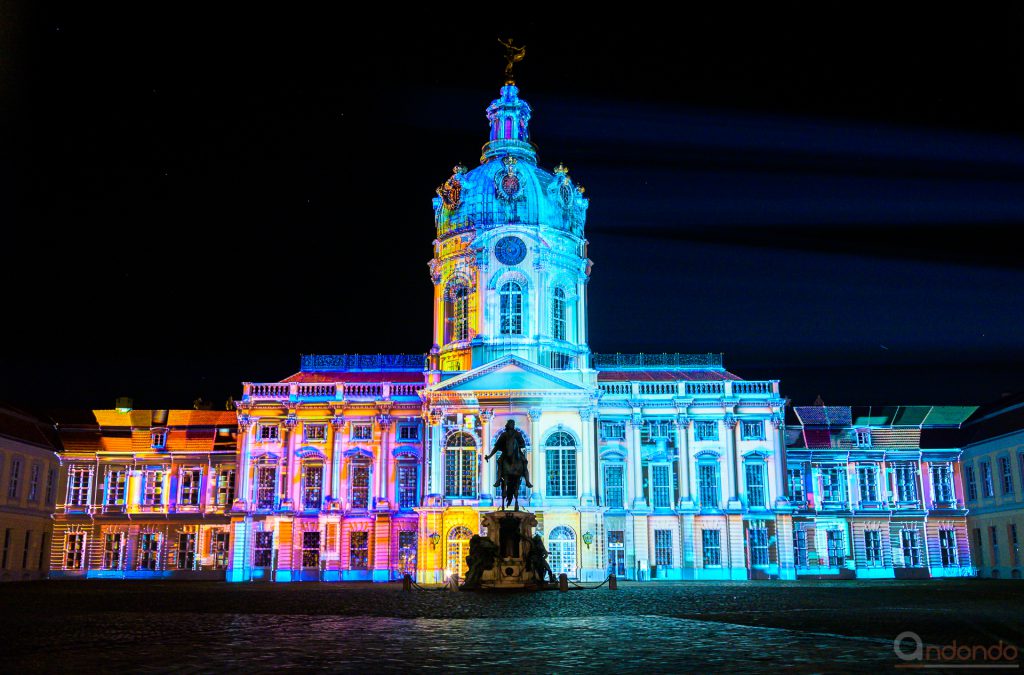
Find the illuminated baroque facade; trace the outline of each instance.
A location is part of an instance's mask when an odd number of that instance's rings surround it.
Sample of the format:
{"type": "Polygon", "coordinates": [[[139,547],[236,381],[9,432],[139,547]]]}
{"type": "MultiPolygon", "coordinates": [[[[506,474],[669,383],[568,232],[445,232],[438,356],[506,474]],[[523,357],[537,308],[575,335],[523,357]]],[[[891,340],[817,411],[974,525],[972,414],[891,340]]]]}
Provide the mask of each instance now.
{"type": "Polygon", "coordinates": [[[143,578],[224,579],[230,548],[228,512],[235,500],[237,433],[235,412],[194,410],[134,410],[126,407],[57,417],[57,426],[63,447],[51,556],[50,578],[143,578]]]}
{"type": "Polygon", "coordinates": [[[495,462],[482,459],[509,418],[525,433],[533,489],[526,492],[528,508],[536,513],[555,571],[585,580],[602,579],[611,571],[626,577],[725,579],[794,575],[791,550],[792,512],[784,493],[783,401],[777,381],[745,381],[724,369],[720,354],[600,355],[589,350],[587,287],[591,268],[584,231],[588,200],[563,165],[550,172],[539,167],[529,136],[530,108],[510,83],[486,111],[491,131],[477,168],[455,167],[432,203],[437,231],[430,271],[434,287],[433,345],[427,356],[305,356],[299,373],[277,383],[246,383],[239,407],[239,497],[232,511],[231,580],[267,579],[389,580],[409,571],[426,583],[463,571],[470,536],[481,530],[481,512],[495,508],[495,462]]]}

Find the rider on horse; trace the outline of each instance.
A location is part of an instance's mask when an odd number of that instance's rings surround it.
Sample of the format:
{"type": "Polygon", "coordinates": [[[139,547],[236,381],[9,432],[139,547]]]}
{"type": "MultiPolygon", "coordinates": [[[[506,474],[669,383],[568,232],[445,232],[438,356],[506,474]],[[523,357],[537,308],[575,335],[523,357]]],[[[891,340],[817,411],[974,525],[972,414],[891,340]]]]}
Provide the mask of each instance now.
{"type": "MultiPolygon", "coordinates": [[[[516,429],[514,420],[508,419],[503,432],[499,435],[491,452],[485,456],[485,461],[489,459],[500,450],[505,456],[506,452],[510,456],[516,453],[521,457],[524,467],[523,478],[528,489],[533,487],[529,477],[526,454],[523,450],[526,446],[522,433],[516,429]]],[[[505,478],[504,473],[503,462],[498,462],[498,478],[493,487],[501,487],[505,478]]]]}

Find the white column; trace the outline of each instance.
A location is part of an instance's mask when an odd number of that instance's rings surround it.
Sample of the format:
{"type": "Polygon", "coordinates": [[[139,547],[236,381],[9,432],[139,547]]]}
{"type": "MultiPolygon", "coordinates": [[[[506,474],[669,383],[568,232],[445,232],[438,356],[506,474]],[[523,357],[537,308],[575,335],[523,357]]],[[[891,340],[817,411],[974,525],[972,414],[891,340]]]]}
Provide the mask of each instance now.
{"type": "Polygon", "coordinates": [[[530,440],[531,444],[531,460],[529,464],[530,479],[534,486],[531,495],[531,504],[535,505],[540,502],[535,502],[533,495],[539,495],[541,501],[546,495],[546,458],[541,448],[544,439],[539,438],[539,422],[542,412],[540,408],[530,408],[528,411],[530,440]]]}
{"type": "Polygon", "coordinates": [[[580,408],[582,444],[578,455],[580,504],[584,506],[591,506],[596,504],[595,497],[596,491],[594,469],[595,456],[594,439],[594,408],[580,408]]]}
{"type": "Polygon", "coordinates": [[[283,466],[287,467],[281,486],[282,501],[286,499],[290,499],[294,508],[299,508],[300,501],[297,496],[298,487],[297,474],[296,443],[298,422],[295,416],[289,414],[282,423],[283,430],[287,437],[286,442],[281,446],[285,455],[283,466]]]}
{"type": "Polygon", "coordinates": [[[239,442],[241,449],[236,473],[239,483],[235,501],[240,500],[245,504],[246,511],[252,507],[251,488],[251,478],[250,473],[252,469],[251,452],[255,431],[256,424],[246,415],[239,415],[239,428],[242,433],[239,442]]]}
{"type": "Polygon", "coordinates": [[[428,494],[439,496],[443,496],[444,489],[443,478],[443,456],[442,452],[443,434],[443,417],[438,417],[433,424],[429,428],[430,434],[431,471],[430,482],[428,489],[428,494]]]}
{"type": "Polygon", "coordinates": [[[341,472],[343,452],[342,443],[344,423],[344,417],[339,414],[331,418],[332,440],[331,468],[330,481],[331,497],[337,500],[341,500],[341,472]]]}
{"type": "Polygon", "coordinates": [[[630,469],[629,467],[632,500],[631,498],[632,509],[645,509],[649,506],[643,489],[641,445],[641,437],[642,414],[634,413],[629,420],[628,438],[629,442],[628,448],[630,469]]]}
{"type": "Polygon", "coordinates": [[[733,489],[735,466],[734,456],[735,450],[731,428],[727,426],[724,420],[718,423],[720,436],[723,442],[723,453],[720,461],[721,479],[721,493],[722,507],[727,508],[729,502],[734,499],[733,489]]]}
{"type": "MultiPolygon", "coordinates": [[[[483,466],[480,472],[481,473],[479,495],[492,495],[494,491],[493,486],[495,479],[495,465],[498,460],[495,456],[490,459],[482,462],[483,466]]],[[[482,410],[480,414],[482,425],[482,447],[479,449],[484,457],[491,451],[492,422],[494,415],[493,410],[482,410]]]]}
{"type": "Polygon", "coordinates": [[[786,460],[785,433],[783,420],[781,416],[772,416],[771,423],[775,431],[775,441],[774,460],[771,464],[775,470],[774,482],[775,490],[775,501],[786,497],[786,460]]]}
{"type": "Polygon", "coordinates": [[[678,493],[676,503],[677,507],[684,502],[692,502],[692,494],[690,488],[690,458],[688,438],[688,427],[689,421],[686,416],[680,415],[675,422],[677,459],[677,473],[678,493]]]}

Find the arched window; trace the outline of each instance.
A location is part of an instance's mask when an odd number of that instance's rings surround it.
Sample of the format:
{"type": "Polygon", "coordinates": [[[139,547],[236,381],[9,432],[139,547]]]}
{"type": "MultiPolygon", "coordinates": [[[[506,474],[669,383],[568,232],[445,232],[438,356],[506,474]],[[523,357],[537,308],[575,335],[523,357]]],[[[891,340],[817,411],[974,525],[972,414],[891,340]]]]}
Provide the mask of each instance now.
{"type": "Polygon", "coordinates": [[[463,432],[456,432],[449,436],[446,444],[445,459],[445,495],[449,497],[462,498],[469,498],[476,497],[477,459],[476,443],[470,434],[463,432]]]}
{"type": "Polygon", "coordinates": [[[457,526],[450,530],[447,540],[447,568],[449,572],[464,577],[468,569],[465,560],[469,551],[469,542],[472,536],[472,532],[466,526],[457,526]]]}
{"type": "Polygon", "coordinates": [[[469,336],[469,299],[470,295],[469,288],[462,283],[449,288],[446,299],[447,342],[466,340],[469,336]]]}
{"type": "Polygon", "coordinates": [[[576,538],[573,530],[566,526],[558,526],[552,530],[549,539],[550,564],[555,576],[565,572],[568,577],[576,577],[576,538]]]}
{"type": "Polygon", "coordinates": [[[552,334],[554,339],[565,340],[567,331],[566,324],[566,295],[564,289],[560,288],[556,288],[554,292],[552,303],[552,334]]]}
{"type": "Polygon", "coordinates": [[[555,432],[549,436],[545,444],[545,452],[547,479],[547,488],[546,497],[575,497],[577,484],[576,477],[576,446],[575,439],[567,432],[555,432]]]}
{"type": "Polygon", "coordinates": [[[523,331],[523,297],[522,289],[518,283],[510,281],[503,284],[499,291],[500,305],[500,334],[507,335],[521,335],[523,331]]]}

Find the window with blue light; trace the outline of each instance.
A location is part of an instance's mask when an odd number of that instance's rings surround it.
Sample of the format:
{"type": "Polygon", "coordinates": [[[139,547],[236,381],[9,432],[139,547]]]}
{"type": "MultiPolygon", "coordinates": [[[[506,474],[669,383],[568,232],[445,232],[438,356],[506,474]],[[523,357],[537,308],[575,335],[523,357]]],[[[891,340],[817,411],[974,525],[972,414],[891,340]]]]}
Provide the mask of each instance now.
{"type": "Polygon", "coordinates": [[[701,508],[719,509],[720,500],[719,468],[717,463],[702,462],[698,464],[698,494],[701,508]]]}
{"type": "Polygon", "coordinates": [[[259,465],[256,471],[256,505],[257,509],[270,509],[274,508],[276,504],[277,488],[276,482],[277,470],[276,466],[270,465],[259,465]]]}
{"type": "Polygon", "coordinates": [[[309,423],[303,425],[305,442],[322,442],[326,441],[327,433],[327,424],[307,424],[309,423]]]}
{"type": "Polygon", "coordinates": [[[793,531],[794,563],[796,567],[808,567],[808,555],[807,532],[802,527],[796,526],[793,531]]]}
{"type": "Polygon", "coordinates": [[[655,549],[655,564],[659,567],[672,567],[672,534],[671,530],[663,529],[654,529],[655,549]]]}
{"type": "Polygon", "coordinates": [[[933,496],[933,501],[937,504],[951,504],[955,501],[955,497],[953,483],[953,468],[951,463],[933,463],[931,466],[931,477],[933,496]]]}
{"type": "Polygon", "coordinates": [[[759,420],[757,421],[741,421],[741,440],[765,440],[764,426],[764,422],[759,420]]]}
{"type": "Polygon", "coordinates": [[[671,493],[672,495],[672,476],[669,465],[662,464],[651,466],[652,490],[652,503],[655,508],[670,508],[672,504],[671,493]]]}
{"type": "Polygon", "coordinates": [[[445,453],[445,495],[454,498],[472,498],[477,496],[476,482],[477,476],[477,460],[476,443],[470,434],[463,432],[457,432],[450,435],[446,444],[445,453]]]}
{"type": "Polygon", "coordinates": [[[975,472],[973,466],[969,464],[964,465],[964,474],[966,482],[966,497],[968,501],[975,501],[977,498],[977,489],[975,472]]]}
{"type": "Polygon", "coordinates": [[[158,429],[151,432],[151,447],[154,449],[163,449],[165,448],[167,433],[166,429],[158,429]]]}
{"type": "Polygon", "coordinates": [[[982,496],[987,497],[994,497],[994,488],[991,464],[987,461],[982,461],[980,464],[982,492],[982,496]]]}
{"type": "Polygon", "coordinates": [[[998,457],[1000,471],[1001,485],[1001,492],[1003,496],[1012,496],[1014,493],[1014,486],[1010,461],[1008,457],[998,457]]]}
{"type": "Polygon", "coordinates": [[[604,499],[606,508],[619,509],[624,508],[624,465],[620,463],[610,463],[604,465],[604,499]]]}
{"type": "Polygon", "coordinates": [[[571,435],[565,432],[555,432],[549,436],[545,444],[545,454],[547,478],[547,497],[575,497],[577,492],[576,480],[577,476],[576,456],[577,452],[575,440],[571,435]]]}
{"type": "Polygon", "coordinates": [[[765,566],[770,564],[770,558],[769,537],[767,524],[763,521],[752,521],[748,530],[748,539],[750,559],[751,565],[765,566]]]}
{"type": "Polygon", "coordinates": [[[417,493],[417,467],[415,462],[407,461],[398,462],[398,500],[400,509],[411,509],[418,506],[417,493]]]}
{"type": "Polygon", "coordinates": [[[765,482],[766,466],[761,462],[746,462],[745,472],[748,508],[764,508],[766,505],[766,489],[765,482]]]}
{"type": "Polygon", "coordinates": [[[921,545],[921,537],[918,529],[902,529],[901,534],[902,551],[905,567],[919,567],[923,566],[923,557],[921,545]]]}
{"type": "Polygon", "coordinates": [[[826,508],[839,508],[845,505],[846,495],[846,476],[844,467],[834,466],[822,467],[820,471],[822,490],[822,505],[826,508]]]}
{"type": "Polygon", "coordinates": [[[883,565],[881,531],[877,529],[868,529],[864,531],[865,559],[868,566],[877,567],[883,565]]]}
{"type": "Polygon", "coordinates": [[[356,509],[365,509],[369,507],[369,475],[370,471],[369,462],[362,458],[353,460],[351,465],[350,488],[350,498],[351,508],[356,509]]]}
{"type": "Polygon", "coordinates": [[[320,509],[323,495],[323,466],[318,462],[312,462],[304,465],[302,481],[303,508],[307,510],[316,510],[320,509]]]}
{"type": "Polygon", "coordinates": [[[556,288],[553,295],[552,306],[552,321],[553,327],[552,334],[555,340],[566,340],[566,295],[564,289],[560,288],[556,288]]]}
{"type": "Polygon", "coordinates": [[[400,424],[398,427],[398,439],[403,442],[415,441],[419,441],[419,426],[415,424],[400,424]]]}
{"type": "Polygon", "coordinates": [[[836,528],[826,530],[826,545],[829,567],[836,567],[844,566],[846,557],[845,533],[842,529],[836,528]]]}
{"type": "Polygon", "coordinates": [[[368,441],[373,439],[373,433],[372,424],[368,423],[353,423],[351,426],[351,437],[353,440],[368,441]]]}
{"type": "Polygon", "coordinates": [[[272,566],[273,558],[273,531],[256,531],[254,539],[254,553],[253,566],[261,568],[268,568],[272,566]]]}
{"type": "Polygon", "coordinates": [[[703,567],[716,567],[721,566],[721,534],[720,530],[702,529],[702,541],[703,563],[703,567]]]}
{"type": "Polygon", "coordinates": [[[696,441],[717,441],[719,438],[719,426],[717,421],[696,421],[694,424],[694,436],[696,441]]]}
{"type": "Polygon", "coordinates": [[[369,558],[368,554],[369,550],[369,540],[367,531],[355,531],[350,533],[350,569],[357,570],[367,570],[368,566],[369,558]]]}
{"type": "Polygon", "coordinates": [[[320,551],[321,533],[317,530],[313,531],[306,531],[302,533],[302,567],[308,569],[318,569],[320,562],[320,551]]]}
{"type": "Polygon", "coordinates": [[[901,463],[896,465],[894,469],[896,480],[897,499],[900,503],[907,504],[916,504],[918,501],[918,473],[916,463],[901,463]]]}
{"type": "Polygon", "coordinates": [[[878,468],[873,464],[858,465],[857,469],[860,497],[861,503],[873,503],[878,501],[878,468]]]}
{"type": "Polygon", "coordinates": [[[789,468],[787,471],[787,492],[792,503],[800,505],[805,503],[806,499],[804,484],[804,472],[802,468],[789,468]]]}
{"type": "Polygon", "coordinates": [[[521,335],[523,331],[523,293],[519,284],[515,282],[507,282],[500,287],[499,296],[500,310],[499,314],[500,326],[500,334],[507,335],[521,335]]]}
{"type": "Polygon", "coordinates": [[[959,566],[959,555],[956,534],[955,530],[951,528],[944,528],[939,530],[940,563],[944,567],[955,567],[959,566]]]}

